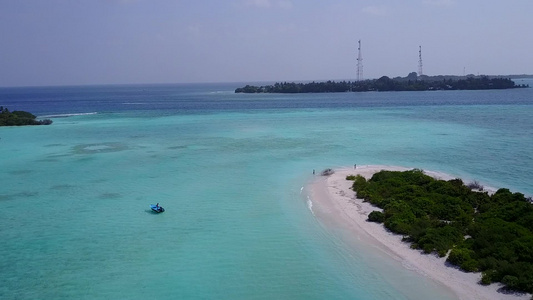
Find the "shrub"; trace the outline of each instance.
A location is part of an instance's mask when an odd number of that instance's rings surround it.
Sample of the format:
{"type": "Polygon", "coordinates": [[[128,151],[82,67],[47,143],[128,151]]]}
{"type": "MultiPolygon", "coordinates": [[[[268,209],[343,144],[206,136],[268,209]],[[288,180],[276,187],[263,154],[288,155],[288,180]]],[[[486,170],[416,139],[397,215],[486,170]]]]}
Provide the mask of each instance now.
{"type": "Polygon", "coordinates": [[[467,261],[471,260],[471,256],[470,255],[471,251],[467,249],[457,248],[455,248],[451,250],[450,254],[447,259],[447,262],[457,266],[460,266],[467,261]]]}
{"type": "Polygon", "coordinates": [[[516,288],[519,283],[519,279],[517,277],[509,275],[503,276],[502,283],[506,285],[507,288],[511,288],[512,289],[516,288]]]}
{"type": "Polygon", "coordinates": [[[443,249],[439,249],[438,252],[438,256],[441,257],[445,257],[447,252],[447,250],[443,249]]]}
{"type": "Polygon", "coordinates": [[[432,244],[424,244],[422,248],[423,252],[426,254],[430,254],[434,249],[432,244]]]}
{"type": "Polygon", "coordinates": [[[493,277],[496,272],[493,270],[489,270],[487,271],[482,273],[482,277],[480,283],[483,285],[490,285],[493,281],[492,279],[493,277]]]}
{"type": "Polygon", "coordinates": [[[461,269],[467,272],[474,272],[478,271],[478,263],[476,260],[470,259],[460,265],[461,269]]]}
{"type": "Polygon", "coordinates": [[[368,216],[368,221],[379,223],[383,223],[384,221],[384,215],[382,212],[378,211],[372,211],[368,216]]]}

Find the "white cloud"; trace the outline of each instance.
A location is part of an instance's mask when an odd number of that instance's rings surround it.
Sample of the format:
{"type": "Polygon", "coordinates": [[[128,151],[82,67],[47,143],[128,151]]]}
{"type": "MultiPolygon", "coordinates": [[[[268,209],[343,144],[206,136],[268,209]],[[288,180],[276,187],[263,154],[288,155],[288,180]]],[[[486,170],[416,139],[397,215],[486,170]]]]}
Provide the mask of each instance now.
{"type": "Polygon", "coordinates": [[[388,16],[390,11],[388,7],[384,6],[370,6],[363,8],[361,11],[367,14],[378,16],[388,16]]]}

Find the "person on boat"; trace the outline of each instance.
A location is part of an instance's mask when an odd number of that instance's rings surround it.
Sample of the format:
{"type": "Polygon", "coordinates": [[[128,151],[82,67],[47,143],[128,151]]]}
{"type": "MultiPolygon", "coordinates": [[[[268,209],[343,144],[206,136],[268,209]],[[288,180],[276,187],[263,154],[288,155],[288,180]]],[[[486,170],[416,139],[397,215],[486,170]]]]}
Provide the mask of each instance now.
{"type": "Polygon", "coordinates": [[[156,208],[159,208],[159,203],[157,203],[156,206],[156,208]]]}

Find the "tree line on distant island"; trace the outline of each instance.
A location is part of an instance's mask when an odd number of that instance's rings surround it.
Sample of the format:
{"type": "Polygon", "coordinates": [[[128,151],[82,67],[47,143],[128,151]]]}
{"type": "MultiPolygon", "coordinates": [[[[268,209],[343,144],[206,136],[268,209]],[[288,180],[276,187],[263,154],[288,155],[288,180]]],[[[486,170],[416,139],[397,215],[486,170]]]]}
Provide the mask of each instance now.
{"type": "Polygon", "coordinates": [[[447,181],[434,179],[417,169],[405,172],[385,171],[377,172],[369,181],[361,176],[348,176],[347,180],[354,180],[353,189],[359,198],[384,210],[374,211],[368,215],[369,221],[383,223],[385,227],[395,233],[403,235],[403,240],[411,244],[411,248],[420,249],[425,253],[435,253],[442,257],[448,255],[447,262],[467,272],[482,272],[481,284],[487,285],[497,281],[503,284],[507,290],[533,293],[533,205],[531,197],[527,198],[522,193],[512,193],[507,189],[500,189],[491,195],[483,191],[483,187],[476,182],[466,185],[459,178],[447,181]]]}
{"type": "Polygon", "coordinates": [[[48,125],[52,124],[52,120],[48,119],[40,120],[36,120],[36,116],[28,112],[22,111],[10,111],[6,108],[0,106],[0,126],[12,126],[35,125],[48,125]]]}
{"type": "Polygon", "coordinates": [[[492,78],[485,76],[476,77],[472,76],[461,79],[457,79],[449,76],[421,76],[420,79],[414,71],[406,77],[399,77],[392,79],[384,75],[379,79],[360,81],[343,81],[337,82],[333,81],[302,83],[289,82],[275,83],[274,85],[256,86],[247,85],[241,88],[236,88],[235,93],[321,93],[344,92],[388,91],[417,91],[440,90],[472,90],[503,89],[520,88],[529,87],[529,85],[517,85],[511,79],[498,77],[492,78]]]}

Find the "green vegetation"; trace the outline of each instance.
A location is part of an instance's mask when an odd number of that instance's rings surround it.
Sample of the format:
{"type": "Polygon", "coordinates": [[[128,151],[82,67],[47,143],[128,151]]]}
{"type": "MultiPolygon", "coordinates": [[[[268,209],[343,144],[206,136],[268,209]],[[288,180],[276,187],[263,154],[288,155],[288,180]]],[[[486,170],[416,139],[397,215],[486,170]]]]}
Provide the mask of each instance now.
{"type": "Polygon", "coordinates": [[[247,85],[244,87],[235,89],[235,93],[311,93],[334,92],[354,92],[377,91],[416,91],[439,90],[473,90],[496,89],[507,89],[529,87],[525,85],[516,85],[510,78],[490,78],[486,76],[457,78],[456,77],[438,76],[431,77],[427,76],[418,77],[414,72],[405,77],[399,77],[392,79],[386,76],[373,80],[368,80],[356,82],[345,81],[337,82],[333,81],[321,82],[299,83],[290,82],[276,83],[274,85],[258,86],[247,85]]]}
{"type": "Polygon", "coordinates": [[[52,120],[48,119],[42,120],[36,120],[36,116],[28,112],[22,111],[15,111],[11,112],[6,108],[0,106],[0,126],[11,126],[34,125],[48,125],[52,124],[52,120]]]}
{"type": "Polygon", "coordinates": [[[507,189],[500,189],[492,195],[479,191],[479,183],[471,185],[476,191],[463,184],[462,180],[456,179],[448,181],[438,180],[426,175],[420,169],[403,172],[382,171],[373,175],[369,181],[359,175],[354,178],[353,188],[359,198],[383,209],[383,212],[374,211],[369,216],[369,221],[383,223],[386,228],[398,234],[402,234],[404,241],[411,243],[411,248],[420,249],[425,253],[436,253],[442,257],[449,253],[447,262],[467,272],[482,272],[482,284],[499,282],[505,285],[505,289],[533,293],[533,205],[531,197],[527,198],[522,193],[512,193],[507,189]]]}

